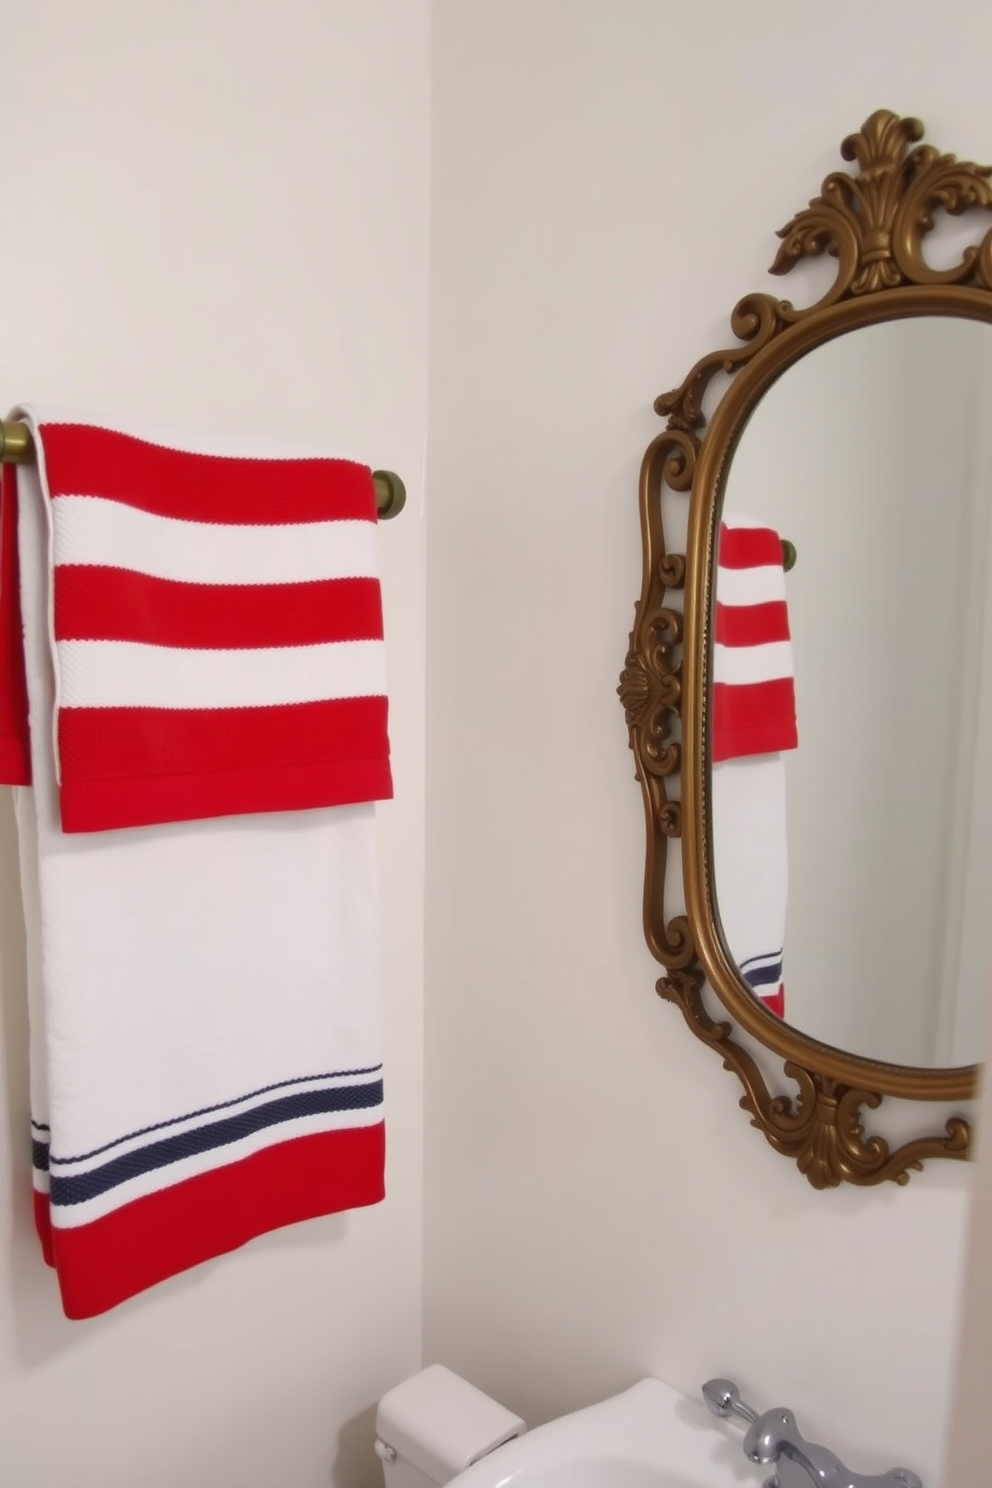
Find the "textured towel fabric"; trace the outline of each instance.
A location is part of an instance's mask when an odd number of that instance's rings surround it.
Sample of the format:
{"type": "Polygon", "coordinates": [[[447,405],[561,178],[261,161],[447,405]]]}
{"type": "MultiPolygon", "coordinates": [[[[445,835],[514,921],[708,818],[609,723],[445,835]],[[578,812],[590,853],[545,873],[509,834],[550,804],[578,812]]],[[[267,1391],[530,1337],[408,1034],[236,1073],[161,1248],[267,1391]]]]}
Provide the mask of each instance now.
{"type": "Polygon", "coordinates": [[[713,762],[797,748],[798,744],[792,657],[780,536],[772,529],[725,512],[720,529],[716,594],[712,705],[712,756],[713,762]]]}
{"type": "MultiPolygon", "coordinates": [[[[158,535],[139,550],[102,508],[115,504],[142,518],[156,495],[108,482],[92,500],[97,524],[80,539],[67,485],[45,492],[43,470],[4,471],[0,637],[2,764],[15,792],[28,949],[35,1214],[46,1258],[55,1266],[67,1316],[93,1316],[167,1277],[282,1225],[382,1200],[384,1160],[383,1098],[378,1026],[372,797],[387,793],[381,659],[338,662],[328,649],[382,641],[377,587],[337,641],[349,585],[374,583],[374,546],[353,541],[352,525],[362,521],[374,539],[374,502],[368,470],[326,460],[328,487],[307,507],[294,483],[297,463],[276,460],[297,544],[281,524],[239,546],[236,496],[222,482],[213,508],[208,475],[197,490],[197,514],[160,515],[158,535]],[[375,698],[377,722],[349,723],[335,704],[375,698]],[[10,593],[11,537],[16,535],[21,581],[10,593]],[[30,730],[25,737],[17,703],[29,698],[30,730]],[[340,548],[323,529],[337,521],[344,529],[340,548]],[[360,485],[365,516],[347,503],[360,485]],[[213,523],[234,539],[227,556],[213,523]],[[222,727],[221,744],[208,738],[211,719],[222,727]],[[288,602],[258,591],[271,582],[288,602]],[[339,582],[338,596],[315,592],[339,582]],[[168,786],[156,796],[157,768],[168,786]],[[169,526],[189,524],[181,541],[169,526]]],[[[189,491],[179,461],[167,486],[176,500],[189,491]]],[[[44,418],[35,418],[36,437],[53,450],[44,418]]],[[[311,500],[314,462],[300,472],[311,500]]]]}
{"type": "MultiPolygon", "coordinates": [[[[370,469],[345,459],[242,458],[177,448],[117,430],[28,409],[21,411],[34,428],[51,571],[48,605],[54,671],[56,766],[63,831],[89,831],[229,814],[343,804],[390,796],[381,605],[376,566],[376,506],[370,469]]],[[[28,751],[22,687],[14,666],[0,716],[8,781],[22,783],[28,751]]],[[[16,583],[6,609],[0,640],[9,651],[16,583]]]]}
{"type": "Polygon", "coordinates": [[[714,858],[717,900],[725,939],[744,978],[759,999],[781,1018],[785,1016],[783,957],[788,891],[785,765],[782,752],[798,745],[792,657],[780,537],[773,529],[739,515],[724,513],[720,528],[716,589],[712,708],[712,775],[714,858]]]}
{"type": "Polygon", "coordinates": [[[786,1016],[783,959],[787,906],[787,861],[785,763],[780,753],[718,762],[712,767],[712,820],[715,893],[723,935],[736,965],[756,996],[780,1017],[786,1016]]]}

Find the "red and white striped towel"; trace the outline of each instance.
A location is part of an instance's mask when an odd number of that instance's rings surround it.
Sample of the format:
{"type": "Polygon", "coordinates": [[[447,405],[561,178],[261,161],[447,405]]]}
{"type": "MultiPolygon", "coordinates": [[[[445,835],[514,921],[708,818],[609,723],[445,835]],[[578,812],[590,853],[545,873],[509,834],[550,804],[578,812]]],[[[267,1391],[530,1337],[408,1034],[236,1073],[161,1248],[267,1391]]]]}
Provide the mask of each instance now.
{"type": "Polygon", "coordinates": [[[0,594],[0,770],[14,784],[28,950],[35,1210],[38,1232],[70,1318],[96,1315],[157,1282],[285,1224],[380,1201],[384,1193],[383,1083],[379,1049],[373,799],[390,793],[374,494],[369,469],[350,461],[233,450],[25,411],[36,433],[38,468],[4,469],[0,594]]]}
{"type": "MultiPolygon", "coordinates": [[[[381,601],[376,564],[376,505],[370,469],[339,458],[242,457],[168,445],[115,429],[26,408],[34,433],[51,560],[50,622],[54,681],[56,762],[63,831],[75,832],[258,811],[275,811],[379,799],[391,795],[381,601]]],[[[18,655],[17,579],[9,571],[0,596],[8,666],[0,758],[9,779],[28,779],[27,721],[18,655]]],[[[7,535],[5,561],[14,564],[16,548],[7,535]]]]}
{"type": "Polygon", "coordinates": [[[714,856],[717,901],[726,942],[745,980],[762,1002],[780,1016],[786,1015],[783,965],[788,889],[785,764],[781,753],[798,747],[792,655],[780,535],[768,526],[726,511],[720,524],[716,590],[711,732],[714,856]]]}
{"type": "Polygon", "coordinates": [[[792,652],[784,578],[781,537],[772,528],[726,512],[720,526],[716,592],[712,706],[712,756],[713,762],[797,748],[798,742],[792,652]]]}

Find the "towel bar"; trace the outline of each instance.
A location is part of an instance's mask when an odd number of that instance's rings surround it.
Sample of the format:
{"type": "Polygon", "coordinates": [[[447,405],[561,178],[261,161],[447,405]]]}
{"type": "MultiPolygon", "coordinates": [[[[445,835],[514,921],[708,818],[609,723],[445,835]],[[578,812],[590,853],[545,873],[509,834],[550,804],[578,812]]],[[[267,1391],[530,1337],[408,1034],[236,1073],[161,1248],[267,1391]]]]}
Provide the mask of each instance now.
{"type": "MultiPolygon", "coordinates": [[[[2,421],[0,425],[0,463],[28,464],[33,462],[35,453],[30,427],[22,422],[2,421]]],[[[403,481],[395,472],[382,470],[372,472],[379,520],[390,519],[398,515],[405,505],[406,491],[403,481]]]]}

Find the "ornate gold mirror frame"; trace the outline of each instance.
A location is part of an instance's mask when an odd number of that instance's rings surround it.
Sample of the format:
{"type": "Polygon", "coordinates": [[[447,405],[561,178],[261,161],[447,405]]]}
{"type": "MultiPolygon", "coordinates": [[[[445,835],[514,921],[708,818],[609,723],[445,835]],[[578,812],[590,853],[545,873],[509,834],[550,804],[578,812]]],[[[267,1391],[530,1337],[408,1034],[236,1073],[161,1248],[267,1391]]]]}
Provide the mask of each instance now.
{"type": "Polygon", "coordinates": [[[642,588],[619,689],[643,795],[648,836],[642,918],[648,947],[666,971],[656,990],[679,1006],[689,1026],[741,1079],[745,1092],[740,1103],[774,1148],[792,1158],[815,1188],[907,1180],[925,1158],[971,1156],[971,1124],[960,1114],[947,1119],[942,1131],[893,1148],[882,1136],[865,1132],[861,1108],[877,1108],[885,1095],[917,1101],[961,1102],[977,1096],[980,1068],[922,1069],[880,1063],[819,1043],[779,1020],[753,997],[725,946],[714,905],[707,755],[707,699],[711,657],[712,580],[721,495],[730,457],[756,403],[784,370],[819,344],[857,328],[897,318],[937,315],[992,321],[992,227],[948,270],[933,269],[922,253],[937,207],[956,216],[973,207],[992,211],[992,169],[961,161],[922,143],[923,123],[880,110],[841,144],[843,159],[857,163],[857,175],[840,170],[825,178],[819,195],[785,227],[771,273],[785,274],[804,259],[828,254],[837,259],[837,278],[819,301],[804,310],[762,292],[747,295],[737,303],[729,324],[740,345],[701,357],[678,388],[657,398],[654,407],[669,422],[643,456],[639,492],[643,556],[642,588]],[[690,495],[687,555],[666,552],[662,510],[663,488],[690,495]],[[666,918],[665,883],[669,846],[680,840],[687,914],[666,918]],[[784,1074],[799,1087],[797,1096],[772,1093],[747,1038],[784,1060],[784,1074]],[[733,378],[705,430],[702,400],[718,371],[733,378]],[[730,1018],[711,1018],[703,993],[707,980],[730,1018]],[[684,611],[671,602],[670,590],[685,592],[684,611]]]}

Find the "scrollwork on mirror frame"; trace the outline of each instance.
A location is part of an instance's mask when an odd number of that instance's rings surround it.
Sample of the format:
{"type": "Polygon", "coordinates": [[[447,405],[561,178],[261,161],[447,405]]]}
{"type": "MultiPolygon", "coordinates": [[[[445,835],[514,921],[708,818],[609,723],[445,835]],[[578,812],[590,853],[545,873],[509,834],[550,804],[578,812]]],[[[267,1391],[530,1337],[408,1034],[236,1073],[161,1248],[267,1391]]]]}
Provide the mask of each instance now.
{"type": "Polygon", "coordinates": [[[641,593],[619,688],[645,809],[647,844],[643,904],[644,929],[650,951],[667,970],[656,990],[680,1008],[688,1025],[743,1082],[742,1106],[775,1149],[792,1158],[814,1188],[906,1181],[927,1157],[970,1157],[971,1126],[963,1115],[949,1118],[940,1132],[894,1147],[881,1135],[865,1133],[862,1109],[877,1110],[885,1094],[915,1101],[962,1101],[977,1095],[979,1068],[920,1069],[884,1064],[823,1045],[780,1021],[754,999],[728,953],[715,914],[708,819],[706,701],[710,650],[711,583],[720,492],[729,457],[758,399],[786,368],[814,347],[842,333],[888,319],[938,314],[992,321],[992,227],[950,269],[933,269],[923,254],[938,209],[957,216],[970,207],[992,211],[992,167],[976,166],[922,143],[922,122],[880,110],[842,143],[841,155],[858,169],[828,174],[817,196],[783,228],[771,273],[786,274],[803,260],[831,254],[838,261],[834,282],[816,304],[800,309],[767,293],[746,294],[729,320],[738,345],[702,356],[679,387],[657,398],[653,407],[668,423],[644,454],[639,493],[643,562],[641,593]],[[661,491],[689,493],[689,537],[686,557],[666,551],[661,491]],[[798,1086],[798,1094],[773,1094],[759,1065],[740,1037],[741,1030],[783,1060],[783,1074],[798,1086]],[[664,883],[671,844],[680,844],[687,913],[666,919],[664,883]],[[702,401],[718,371],[732,378],[706,430],[702,401]],[[707,980],[730,1019],[711,1018],[703,996],[707,980]],[[685,590],[684,616],[669,604],[670,591],[685,590]]]}

